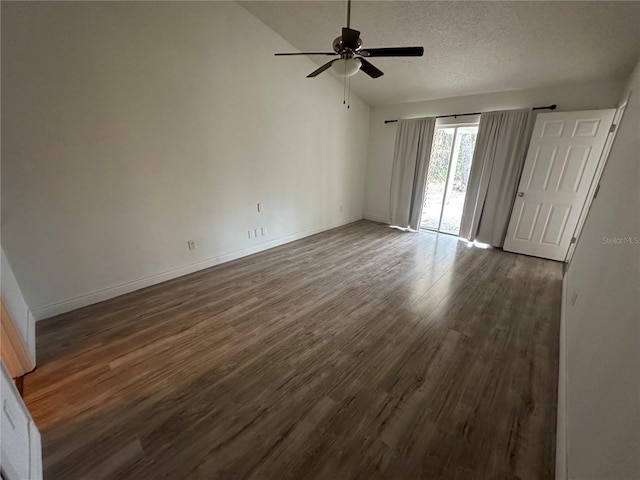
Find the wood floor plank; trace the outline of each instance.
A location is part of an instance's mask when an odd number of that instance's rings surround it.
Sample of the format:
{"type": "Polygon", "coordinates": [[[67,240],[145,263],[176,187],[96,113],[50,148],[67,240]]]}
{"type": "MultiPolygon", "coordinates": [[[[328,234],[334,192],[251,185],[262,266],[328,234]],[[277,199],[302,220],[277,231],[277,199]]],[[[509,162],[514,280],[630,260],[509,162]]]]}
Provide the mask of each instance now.
{"type": "Polygon", "coordinates": [[[426,232],[411,235],[373,222],[362,221],[37,323],[39,368],[25,378],[25,400],[43,436],[45,479],[329,478],[532,479],[553,479],[554,468],[561,264],[473,246],[453,237],[426,232]]]}

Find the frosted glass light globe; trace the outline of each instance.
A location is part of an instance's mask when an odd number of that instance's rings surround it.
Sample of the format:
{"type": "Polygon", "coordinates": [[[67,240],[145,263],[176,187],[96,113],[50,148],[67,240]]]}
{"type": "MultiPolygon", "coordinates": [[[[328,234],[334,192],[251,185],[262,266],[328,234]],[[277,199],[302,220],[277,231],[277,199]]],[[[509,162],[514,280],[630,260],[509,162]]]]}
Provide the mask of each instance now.
{"type": "Polygon", "coordinates": [[[335,72],[339,75],[349,77],[355,75],[359,70],[361,66],[361,61],[357,58],[349,58],[345,59],[339,59],[333,62],[332,67],[335,72]]]}

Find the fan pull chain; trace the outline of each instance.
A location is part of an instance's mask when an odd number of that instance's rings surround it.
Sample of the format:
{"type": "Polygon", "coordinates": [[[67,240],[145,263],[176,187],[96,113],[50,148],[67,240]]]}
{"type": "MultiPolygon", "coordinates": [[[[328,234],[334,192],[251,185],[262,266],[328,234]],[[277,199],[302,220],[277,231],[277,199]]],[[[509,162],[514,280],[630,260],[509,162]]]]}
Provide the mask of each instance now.
{"type": "Polygon", "coordinates": [[[346,87],[347,79],[346,75],[343,79],[343,105],[346,104],[346,87]]]}
{"type": "Polygon", "coordinates": [[[350,91],[351,93],[350,86],[350,81],[351,77],[348,77],[348,85],[347,102],[347,108],[350,109],[350,91]]]}

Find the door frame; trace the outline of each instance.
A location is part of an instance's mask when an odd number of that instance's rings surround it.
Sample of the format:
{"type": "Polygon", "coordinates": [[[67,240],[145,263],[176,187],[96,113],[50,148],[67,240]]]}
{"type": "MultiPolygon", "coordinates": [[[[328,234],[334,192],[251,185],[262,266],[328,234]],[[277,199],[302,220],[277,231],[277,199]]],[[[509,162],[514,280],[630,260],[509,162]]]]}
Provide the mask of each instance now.
{"type": "Polygon", "coordinates": [[[564,260],[565,263],[570,263],[590,209],[592,204],[598,193],[601,178],[621,122],[623,119],[625,110],[630,97],[630,92],[617,108],[613,120],[612,126],[606,139],[605,144],[597,165],[592,182],[590,186],[574,232],[572,236],[572,241],[569,246],[567,253],[564,260]]]}

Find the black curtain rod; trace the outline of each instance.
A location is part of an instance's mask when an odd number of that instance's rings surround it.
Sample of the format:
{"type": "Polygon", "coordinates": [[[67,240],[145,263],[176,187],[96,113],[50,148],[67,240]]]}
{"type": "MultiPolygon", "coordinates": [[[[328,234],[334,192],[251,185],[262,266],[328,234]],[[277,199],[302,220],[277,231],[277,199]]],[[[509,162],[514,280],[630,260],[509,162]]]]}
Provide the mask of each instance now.
{"type": "MultiPolygon", "coordinates": [[[[481,115],[483,112],[476,112],[474,113],[464,113],[460,114],[442,115],[437,116],[434,118],[447,118],[451,117],[458,118],[456,117],[466,116],[481,115]]],[[[556,103],[551,105],[538,107],[533,107],[532,110],[546,110],[544,109],[555,110],[557,107],[556,103]]],[[[384,122],[385,124],[398,122],[397,118],[396,120],[385,120],[384,122]]]]}

